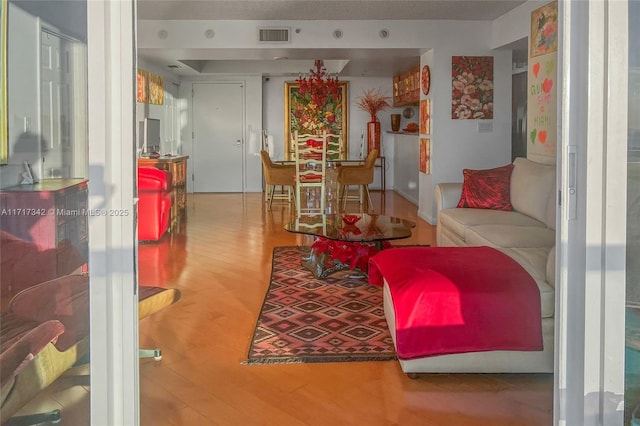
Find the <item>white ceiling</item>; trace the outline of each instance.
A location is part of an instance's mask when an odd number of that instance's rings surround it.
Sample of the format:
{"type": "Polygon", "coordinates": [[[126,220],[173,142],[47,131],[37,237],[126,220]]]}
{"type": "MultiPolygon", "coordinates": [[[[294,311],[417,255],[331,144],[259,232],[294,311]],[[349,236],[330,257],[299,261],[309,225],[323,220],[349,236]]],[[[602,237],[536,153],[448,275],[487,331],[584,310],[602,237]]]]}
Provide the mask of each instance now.
{"type": "MultiPolygon", "coordinates": [[[[328,0],[237,0],[230,1],[216,0],[197,1],[187,0],[138,0],[138,20],[147,20],[446,20],[493,20],[526,1],[522,0],[420,0],[414,1],[392,0],[354,0],[350,1],[328,0]]],[[[357,76],[362,75],[387,77],[418,64],[421,51],[417,49],[280,49],[276,51],[272,49],[146,49],[142,47],[138,50],[139,57],[160,67],[180,65],[170,71],[180,75],[196,75],[204,73],[233,73],[240,69],[245,73],[259,72],[265,75],[296,75],[309,69],[314,59],[324,59],[330,71],[340,71],[341,76],[357,76]],[[273,57],[287,58],[277,60],[273,57]],[[336,66],[333,70],[329,64],[336,66]]]]}
{"type": "Polygon", "coordinates": [[[415,1],[393,0],[353,0],[349,1],[333,0],[236,0],[229,1],[219,0],[138,0],[138,18],[155,20],[172,19],[214,20],[227,19],[256,20],[389,20],[415,19],[427,20],[436,19],[473,20],[492,20],[525,2],[525,0],[419,0],[415,1]]]}

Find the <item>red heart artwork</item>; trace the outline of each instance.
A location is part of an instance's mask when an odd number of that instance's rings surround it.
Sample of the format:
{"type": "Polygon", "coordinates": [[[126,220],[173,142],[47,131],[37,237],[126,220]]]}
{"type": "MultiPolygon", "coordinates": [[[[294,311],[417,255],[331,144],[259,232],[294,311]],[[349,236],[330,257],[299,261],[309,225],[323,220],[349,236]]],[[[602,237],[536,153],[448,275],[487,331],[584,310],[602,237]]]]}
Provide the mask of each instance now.
{"type": "Polygon", "coordinates": [[[547,132],[546,130],[542,130],[538,132],[538,137],[539,141],[543,144],[546,142],[547,136],[547,132]]]}
{"type": "Polygon", "coordinates": [[[553,85],[553,81],[549,79],[545,78],[545,79],[542,84],[542,89],[544,93],[550,93],[551,89],[553,85]]]}
{"type": "Polygon", "coordinates": [[[533,66],[533,72],[535,77],[537,78],[540,68],[540,63],[535,63],[533,66]]]}

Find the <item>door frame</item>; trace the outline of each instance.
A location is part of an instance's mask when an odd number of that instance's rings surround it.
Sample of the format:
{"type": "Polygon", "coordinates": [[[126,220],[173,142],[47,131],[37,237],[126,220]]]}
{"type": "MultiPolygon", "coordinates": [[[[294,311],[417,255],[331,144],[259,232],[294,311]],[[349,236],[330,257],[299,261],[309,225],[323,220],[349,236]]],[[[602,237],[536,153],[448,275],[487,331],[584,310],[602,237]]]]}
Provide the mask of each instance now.
{"type": "Polygon", "coordinates": [[[139,411],[138,305],[137,284],[135,278],[135,193],[135,125],[136,61],[135,0],[87,0],[88,118],[89,168],[89,208],[107,213],[89,217],[90,265],[90,365],[91,383],[90,410],[91,424],[130,425],[135,426],[140,424],[139,411]],[[127,215],[108,215],[109,210],[128,211],[127,215]]]}
{"type": "Polygon", "coordinates": [[[558,169],[559,206],[557,239],[558,255],[556,273],[556,369],[554,379],[554,425],[623,425],[624,382],[626,205],[627,79],[628,0],[604,0],[595,2],[559,2],[561,20],[559,49],[562,67],[559,132],[558,169]]]}

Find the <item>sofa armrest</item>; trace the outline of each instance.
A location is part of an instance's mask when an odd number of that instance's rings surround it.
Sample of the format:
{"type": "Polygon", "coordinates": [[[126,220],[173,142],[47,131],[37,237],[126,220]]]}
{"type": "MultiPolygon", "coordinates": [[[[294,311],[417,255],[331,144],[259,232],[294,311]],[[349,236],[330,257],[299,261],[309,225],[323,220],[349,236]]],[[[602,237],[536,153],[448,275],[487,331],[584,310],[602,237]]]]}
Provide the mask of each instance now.
{"type": "MultiPolygon", "coordinates": [[[[18,375],[23,368],[48,344],[55,341],[64,331],[64,327],[62,323],[55,320],[51,320],[35,325],[30,329],[14,339],[9,339],[9,342],[3,342],[3,346],[0,356],[0,361],[2,368],[0,371],[0,386],[3,388],[14,378],[18,375]]],[[[8,315],[4,315],[3,320],[15,323],[20,328],[19,323],[26,324],[22,321],[14,316],[8,315]]],[[[4,324],[3,332],[7,331],[8,326],[4,324]]],[[[6,401],[4,393],[2,402],[6,401]]]]}
{"type": "Polygon", "coordinates": [[[457,205],[460,199],[462,191],[462,183],[440,183],[436,185],[435,193],[437,212],[443,209],[455,208],[457,205]]]}

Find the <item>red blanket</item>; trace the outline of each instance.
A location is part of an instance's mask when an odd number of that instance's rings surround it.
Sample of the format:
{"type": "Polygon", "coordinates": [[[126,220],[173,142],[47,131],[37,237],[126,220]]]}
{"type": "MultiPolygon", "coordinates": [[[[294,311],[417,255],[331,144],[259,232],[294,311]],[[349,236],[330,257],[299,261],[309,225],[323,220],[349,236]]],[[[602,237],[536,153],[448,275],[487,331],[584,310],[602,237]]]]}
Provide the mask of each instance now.
{"type": "Polygon", "coordinates": [[[369,282],[374,285],[383,286],[383,278],[387,280],[395,310],[396,349],[399,359],[409,359],[457,353],[499,350],[516,350],[527,351],[542,350],[541,314],[539,289],[533,279],[519,264],[503,253],[490,247],[409,247],[384,250],[369,259],[369,282]]]}

